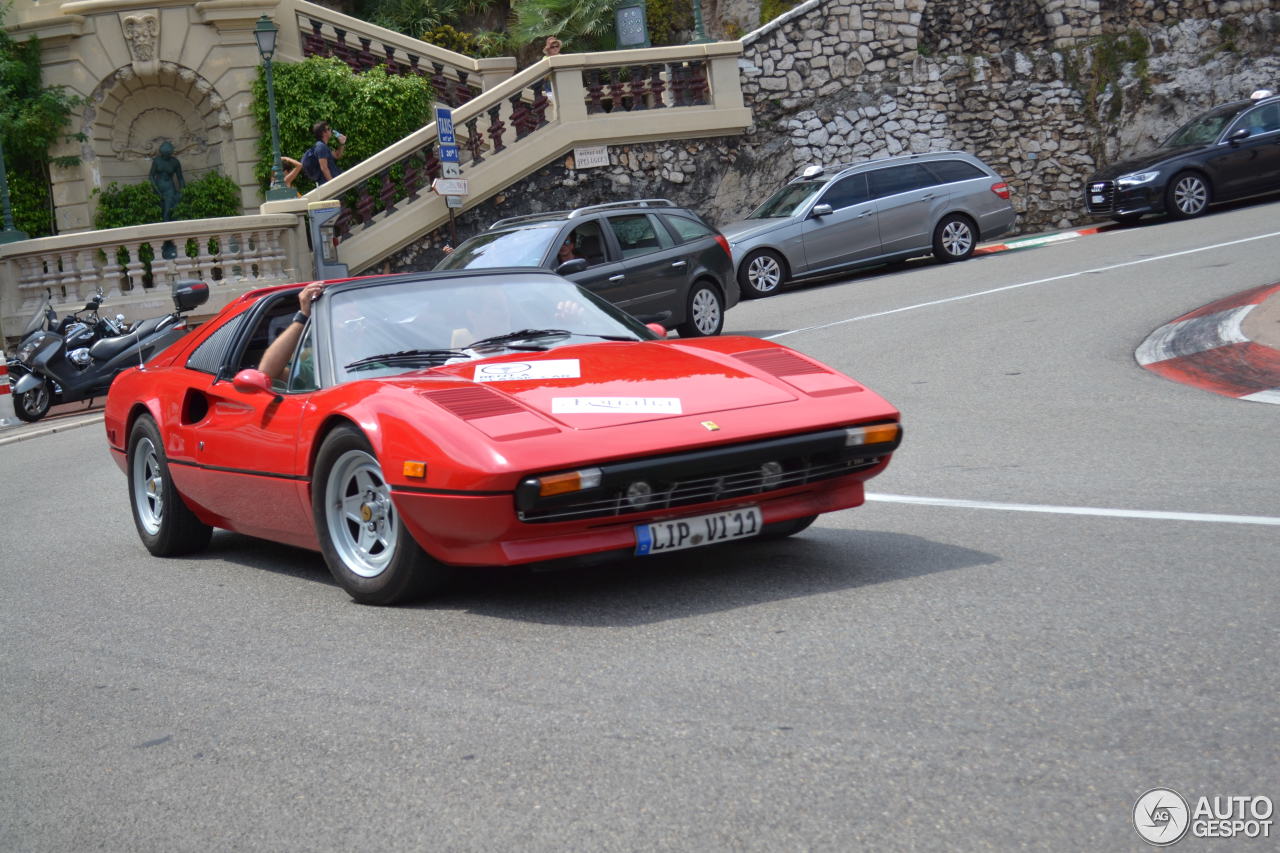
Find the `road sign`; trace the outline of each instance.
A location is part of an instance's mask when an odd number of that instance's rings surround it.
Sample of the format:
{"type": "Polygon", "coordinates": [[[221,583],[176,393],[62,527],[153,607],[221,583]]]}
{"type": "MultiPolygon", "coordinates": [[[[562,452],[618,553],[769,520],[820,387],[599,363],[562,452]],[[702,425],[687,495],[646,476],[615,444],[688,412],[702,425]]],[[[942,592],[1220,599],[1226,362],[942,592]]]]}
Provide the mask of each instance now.
{"type": "Polygon", "coordinates": [[[441,173],[442,177],[447,179],[460,178],[461,174],[460,164],[456,162],[441,162],[441,173]]]}
{"type": "Polygon", "coordinates": [[[441,145],[456,145],[456,141],[451,108],[443,106],[435,106],[435,112],[438,137],[441,145]]]}
{"type": "Polygon", "coordinates": [[[443,143],[440,146],[440,159],[442,163],[459,163],[459,148],[455,145],[447,145],[443,143]]]}
{"type": "Polygon", "coordinates": [[[463,204],[463,199],[461,196],[450,195],[445,196],[447,208],[461,208],[463,204]]]}
{"type": "Polygon", "coordinates": [[[440,195],[453,196],[465,196],[469,194],[468,182],[466,179],[456,178],[454,179],[436,179],[433,183],[432,187],[435,192],[440,195]]]}

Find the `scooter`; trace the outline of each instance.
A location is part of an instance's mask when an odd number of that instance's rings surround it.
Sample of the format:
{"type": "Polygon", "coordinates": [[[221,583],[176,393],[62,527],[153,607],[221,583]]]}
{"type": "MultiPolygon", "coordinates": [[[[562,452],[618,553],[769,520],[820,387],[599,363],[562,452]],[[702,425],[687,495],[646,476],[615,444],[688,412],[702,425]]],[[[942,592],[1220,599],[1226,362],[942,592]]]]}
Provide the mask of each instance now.
{"type": "Polygon", "coordinates": [[[205,303],[209,294],[209,285],[202,281],[184,281],[173,285],[174,313],[141,321],[123,334],[102,338],[85,347],[69,348],[69,337],[42,326],[49,325],[50,310],[30,333],[25,333],[9,363],[9,371],[15,415],[23,421],[34,422],[45,416],[52,405],[96,398],[105,395],[116,375],[129,367],[142,364],[187,333],[188,327],[183,314],[205,303]]]}

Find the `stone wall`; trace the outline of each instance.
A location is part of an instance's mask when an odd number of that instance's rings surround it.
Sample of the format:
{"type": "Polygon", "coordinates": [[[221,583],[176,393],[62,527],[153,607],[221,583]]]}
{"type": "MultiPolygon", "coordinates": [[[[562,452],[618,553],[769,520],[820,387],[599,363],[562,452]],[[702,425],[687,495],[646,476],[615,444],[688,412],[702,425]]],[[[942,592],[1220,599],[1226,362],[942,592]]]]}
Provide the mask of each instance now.
{"type": "MultiPolygon", "coordinates": [[[[1031,15],[1026,0],[809,0],[744,38],[743,91],[756,123],[741,137],[613,147],[610,168],[574,171],[571,160],[553,164],[459,218],[460,239],[501,217],[627,198],[665,197],[696,210],[718,225],[738,219],[809,163],[830,164],[905,153],[959,149],[978,154],[1012,186],[1020,231],[1031,232],[1081,223],[1080,186],[1099,165],[1157,141],[1195,113],[1260,88],[1280,88],[1280,17],[1271,0],[1033,0],[1031,15]],[[1136,34],[1138,61],[1117,60],[1117,38],[1136,34]]],[[[427,268],[436,262],[441,233],[391,259],[392,269],[427,268]]]]}

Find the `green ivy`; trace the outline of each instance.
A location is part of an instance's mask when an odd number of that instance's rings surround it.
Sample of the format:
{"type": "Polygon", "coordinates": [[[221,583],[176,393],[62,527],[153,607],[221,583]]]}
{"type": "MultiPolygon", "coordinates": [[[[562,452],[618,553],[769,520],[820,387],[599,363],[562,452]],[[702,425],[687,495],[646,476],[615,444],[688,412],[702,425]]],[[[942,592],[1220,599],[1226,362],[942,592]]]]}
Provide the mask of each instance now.
{"type": "Polygon", "coordinates": [[[31,238],[49,236],[53,233],[48,182],[27,172],[7,172],[13,220],[16,228],[24,232],[31,238]]]}
{"type": "MultiPolygon", "coordinates": [[[[417,75],[390,76],[382,66],[357,75],[340,59],[313,57],[301,63],[274,63],[273,81],[282,155],[300,160],[305,150],[315,144],[311,126],[322,119],[349,137],[339,165],[344,171],[414,132],[431,121],[434,95],[428,79],[417,75]]],[[[272,166],[271,139],[265,80],[261,71],[253,89],[252,111],[260,130],[255,174],[264,192],[270,183],[272,166]]],[[[302,193],[315,186],[300,172],[293,186],[302,193]]]]}

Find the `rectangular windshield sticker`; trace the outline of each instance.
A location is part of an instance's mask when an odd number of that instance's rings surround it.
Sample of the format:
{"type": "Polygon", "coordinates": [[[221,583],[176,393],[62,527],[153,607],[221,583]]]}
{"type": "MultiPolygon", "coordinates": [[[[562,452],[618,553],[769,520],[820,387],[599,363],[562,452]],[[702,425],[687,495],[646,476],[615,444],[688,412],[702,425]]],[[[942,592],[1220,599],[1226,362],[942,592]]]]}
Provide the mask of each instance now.
{"type": "Polygon", "coordinates": [[[620,397],[554,397],[552,401],[552,414],[589,413],[635,413],[682,414],[681,400],[676,398],[620,397]]]}
{"type": "Polygon", "coordinates": [[[575,378],[580,378],[579,359],[552,359],[526,362],[506,362],[477,365],[474,375],[474,382],[489,382],[575,378]]]}

